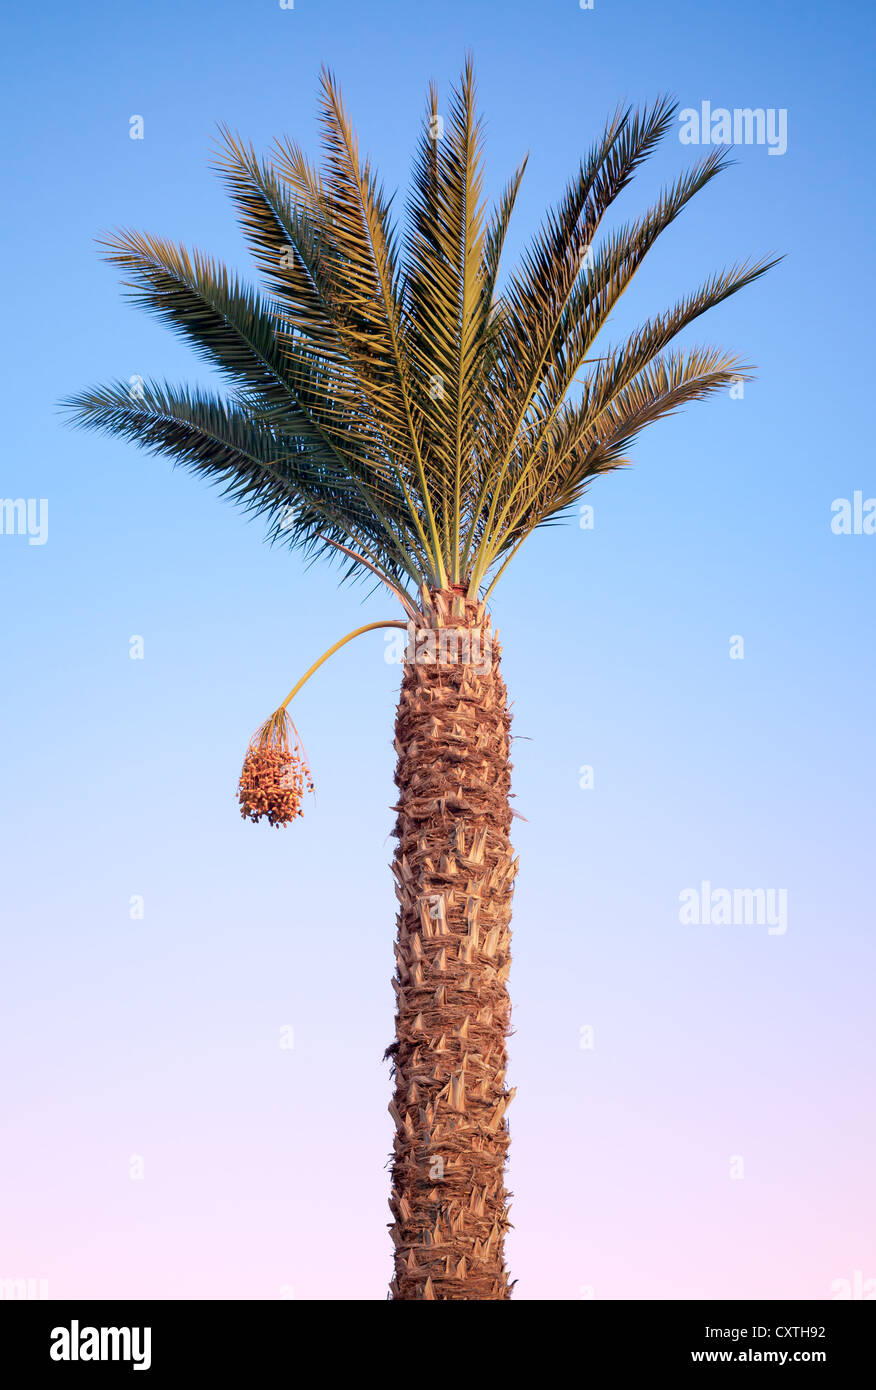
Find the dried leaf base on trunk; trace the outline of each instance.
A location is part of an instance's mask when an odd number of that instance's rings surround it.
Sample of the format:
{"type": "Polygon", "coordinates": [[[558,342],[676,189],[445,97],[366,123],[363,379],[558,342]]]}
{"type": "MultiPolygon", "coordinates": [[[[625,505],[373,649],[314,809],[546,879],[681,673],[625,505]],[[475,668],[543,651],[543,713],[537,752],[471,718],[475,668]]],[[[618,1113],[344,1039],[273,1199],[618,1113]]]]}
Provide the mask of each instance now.
{"type": "Polygon", "coordinates": [[[501,1300],[511,1296],[503,1246],[508,1223],[504,1169],[509,1138],[505,1113],[513,1094],[505,1085],[510,1009],[508,990],[511,901],[516,866],[509,838],[510,812],[509,713],[499,667],[499,650],[483,608],[446,591],[433,593],[424,605],[420,637],[458,627],[483,643],[450,661],[441,642],[434,662],[406,661],[396,725],[398,810],[394,872],[400,904],[396,953],[396,1041],[392,1047],[396,1090],[390,1107],[395,1123],[391,1232],[395,1247],[394,1299],[501,1300]]]}

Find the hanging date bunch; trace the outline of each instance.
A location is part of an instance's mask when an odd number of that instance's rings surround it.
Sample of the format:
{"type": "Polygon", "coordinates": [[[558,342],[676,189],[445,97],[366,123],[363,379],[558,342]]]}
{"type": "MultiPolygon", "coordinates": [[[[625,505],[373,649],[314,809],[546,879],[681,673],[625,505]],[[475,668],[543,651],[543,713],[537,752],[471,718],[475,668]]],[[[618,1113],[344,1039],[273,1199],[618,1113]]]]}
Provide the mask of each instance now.
{"type": "Polygon", "coordinates": [[[303,814],[302,803],[305,791],[313,794],[314,788],[310,771],[298,733],[285,708],[281,705],[260,728],[251,740],[243,765],[238,790],[238,798],[242,817],[256,823],[263,818],[276,827],[288,825],[303,814]]]}

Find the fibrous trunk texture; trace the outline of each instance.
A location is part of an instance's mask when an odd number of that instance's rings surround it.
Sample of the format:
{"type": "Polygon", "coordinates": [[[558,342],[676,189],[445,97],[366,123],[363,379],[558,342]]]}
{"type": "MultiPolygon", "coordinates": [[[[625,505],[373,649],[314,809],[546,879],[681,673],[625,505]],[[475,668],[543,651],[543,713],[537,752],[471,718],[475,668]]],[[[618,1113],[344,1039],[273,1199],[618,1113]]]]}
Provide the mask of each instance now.
{"type": "Polygon", "coordinates": [[[423,621],[411,627],[396,725],[398,812],[393,870],[400,904],[396,950],[396,1040],[391,1049],[396,1084],[390,1110],[396,1124],[391,1199],[395,1268],[390,1297],[401,1300],[503,1300],[511,1296],[503,1249],[508,1222],[504,1169],[509,1138],[505,1114],[513,1094],[505,1084],[510,1008],[508,989],[511,901],[516,864],[509,839],[510,811],[509,713],[499,667],[499,647],[483,608],[448,590],[423,596],[423,621]]]}

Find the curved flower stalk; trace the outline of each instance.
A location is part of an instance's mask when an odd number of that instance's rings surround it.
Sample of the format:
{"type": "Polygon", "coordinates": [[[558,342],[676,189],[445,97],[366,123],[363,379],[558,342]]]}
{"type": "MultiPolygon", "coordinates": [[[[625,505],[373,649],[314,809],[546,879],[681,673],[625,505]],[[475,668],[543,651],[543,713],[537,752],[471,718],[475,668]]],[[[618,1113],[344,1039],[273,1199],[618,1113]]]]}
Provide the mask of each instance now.
{"type": "Polygon", "coordinates": [[[302,804],[304,792],[313,793],[314,787],[311,772],[299,734],[288,713],[288,705],[311,677],[337,650],[365,632],[391,627],[405,628],[406,624],[396,619],[364,625],[348,634],[333,645],[309,668],[274,712],[265,720],[251,740],[244,762],[238,789],[238,798],[243,818],[257,822],[264,817],[273,828],[287,825],[303,814],[302,804]]]}

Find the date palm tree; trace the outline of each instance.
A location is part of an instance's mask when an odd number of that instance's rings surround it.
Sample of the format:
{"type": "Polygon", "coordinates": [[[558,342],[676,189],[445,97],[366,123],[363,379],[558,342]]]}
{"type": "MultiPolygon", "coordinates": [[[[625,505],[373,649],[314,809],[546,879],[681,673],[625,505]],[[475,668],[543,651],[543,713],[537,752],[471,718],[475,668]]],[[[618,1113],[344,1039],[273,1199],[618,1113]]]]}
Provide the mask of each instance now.
{"type": "MultiPolygon", "coordinates": [[[[511,1296],[503,1249],[508,1222],[504,1173],[508,1143],[506,1067],[511,900],[516,864],[510,841],[509,710],[488,605],[498,580],[529,535],[573,509],[596,477],[627,464],[632,443],[646,425],[747,375],[741,361],[713,347],[670,347],[692,321],[763,274],[773,261],[744,262],[722,271],[617,343],[603,343],[605,325],[650,249],[693,197],[725,167],[725,153],[715,149],[680,175],[641,217],[603,233],[605,214],[674,124],[673,102],[614,112],[530,243],[516,271],[500,279],[500,256],[525,167],[521,163],[492,208],[483,197],[483,134],[470,59],[443,114],[430,87],[403,233],[396,230],[388,197],[358,143],[332,73],[321,75],[322,168],[315,168],[295,142],[278,141],[267,160],[223,128],[217,159],[265,284],[257,291],[208,255],[127,230],[103,241],[137,302],[184,336],[229,382],[226,393],[156,383],[103,385],[67,401],[78,424],[128,438],[197,472],[245,508],[264,515],[271,539],[340,561],[345,575],[382,582],[401,608],[391,623],[408,631],[396,729],[396,1038],[392,1045],[394,1144],[391,1203],[395,1299],[500,1300],[511,1296]]],[[[262,726],[251,746],[240,791],[242,813],[283,825],[298,812],[308,775],[286,714],[291,695],[262,726]]]]}

